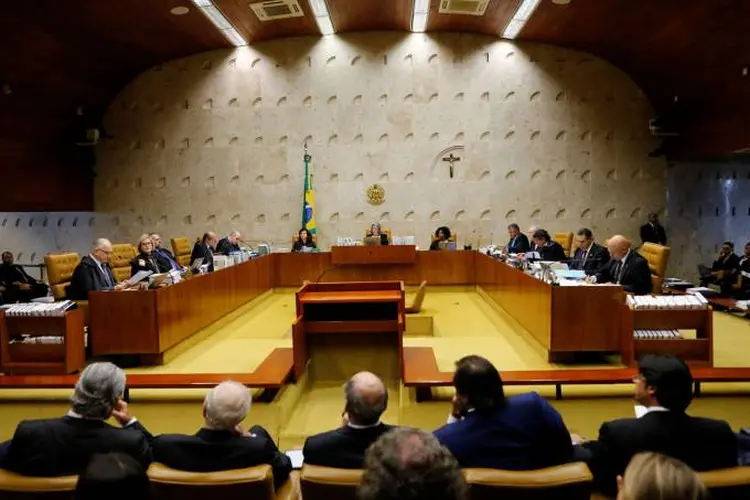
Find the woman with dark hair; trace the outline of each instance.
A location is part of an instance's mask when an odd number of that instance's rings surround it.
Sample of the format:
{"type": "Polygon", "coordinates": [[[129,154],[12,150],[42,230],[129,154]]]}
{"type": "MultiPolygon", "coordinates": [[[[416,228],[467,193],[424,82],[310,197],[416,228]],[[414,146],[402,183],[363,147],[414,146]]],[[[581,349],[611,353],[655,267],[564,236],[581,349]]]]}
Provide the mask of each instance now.
{"type": "Polygon", "coordinates": [[[75,500],[147,500],[151,498],[149,480],[145,469],[139,462],[129,455],[118,453],[94,454],[87,467],[79,477],[75,493],[75,500]]]}
{"type": "Polygon", "coordinates": [[[446,226],[439,226],[435,232],[435,237],[430,246],[429,250],[440,250],[440,242],[449,242],[451,235],[451,230],[446,226]]]}
{"type": "Polygon", "coordinates": [[[299,229],[297,241],[293,245],[292,252],[310,252],[316,250],[317,248],[311,236],[306,228],[299,229]]]}
{"type": "Polygon", "coordinates": [[[564,250],[560,244],[553,240],[548,232],[543,229],[537,229],[532,236],[532,240],[536,248],[536,250],[540,255],[541,260],[546,261],[562,261],[566,259],[564,250]]]}

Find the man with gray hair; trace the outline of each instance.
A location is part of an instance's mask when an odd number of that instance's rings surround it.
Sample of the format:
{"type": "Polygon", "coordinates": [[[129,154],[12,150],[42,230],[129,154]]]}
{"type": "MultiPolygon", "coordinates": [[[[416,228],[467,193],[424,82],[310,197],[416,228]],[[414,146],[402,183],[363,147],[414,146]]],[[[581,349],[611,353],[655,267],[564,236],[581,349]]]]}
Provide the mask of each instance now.
{"type": "Polygon", "coordinates": [[[241,249],[239,244],[241,240],[241,235],[239,231],[233,230],[228,236],[221,239],[218,243],[216,247],[216,254],[228,255],[232,253],[239,252],[241,249]]]}
{"type": "Polygon", "coordinates": [[[305,463],[336,468],[358,469],[363,467],[364,458],[367,448],[383,434],[394,427],[382,423],[380,419],[387,407],[388,395],[385,385],[377,376],[369,372],[358,372],[346,383],[344,392],[346,400],[343,416],[343,422],[340,428],[310,437],[306,441],[303,452],[305,463]]]}
{"type": "Polygon", "coordinates": [[[127,403],[122,399],[127,384],[124,371],[110,362],[91,363],[81,374],[74,390],[71,409],[65,417],[56,419],[36,420],[27,420],[20,422],[11,441],[0,444],[0,467],[25,475],[47,477],[79,474],[85,469],[91,456],[100,453],[118,452],[131,455],[147,468],[151,460],[149,441],[152,437],[138,421],[130,416],[127,403]],[[111,416],[123,427],[117,429],[106,422],[111,416]]]}
{"type": "Polygon", "coordinates": [[[242,424],[250,410],[252,400],[249,390],[241,384],[233,381],[225,381],[210,390],[206,395],[203,407],[204,426],[194,435],[161,435],[153,440],[152,445],[154,460],[176,469],[197,472],[209,472],[244,468],[264,464],[270,464],[273,470],[274,482],[277,487],[287,479],[292,468],[290,459],[279,451],[270,434],[261,426],[253,426],[247,431],[243,429],[242,424]]]}
{"type": "Polygon", "coordinates": [[[112,244],[108,239],[100,238],[94,242],[94,247],[90,254],[83,257],[73,273],[70,284],[66,289],[66,297],[71,300],[88,300],[88,293],[92,291],[111,290],[121,290],[127,287],[124,283],[117,283],[116,279],[109,266],[109,261],[112,250],[112,244]]]}

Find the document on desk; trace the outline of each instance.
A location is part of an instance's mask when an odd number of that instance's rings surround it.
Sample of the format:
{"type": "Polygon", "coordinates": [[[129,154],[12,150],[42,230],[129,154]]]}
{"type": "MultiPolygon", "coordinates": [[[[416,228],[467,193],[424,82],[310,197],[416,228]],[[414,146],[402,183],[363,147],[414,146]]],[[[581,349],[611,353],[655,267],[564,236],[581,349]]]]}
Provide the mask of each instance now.
{"type": "Polygon", "coordinates": [[[151,271],[143,270],[138,272],[126,281],[126,286],[130,287],[134,286],[154,273],[151,271]]]}
{"type": "Polygon", "coordinates": [[[585,271],[581,270],[558,269],[554,271],[559,279],[579,280],[583,280],[586,276],[585,271]]]}

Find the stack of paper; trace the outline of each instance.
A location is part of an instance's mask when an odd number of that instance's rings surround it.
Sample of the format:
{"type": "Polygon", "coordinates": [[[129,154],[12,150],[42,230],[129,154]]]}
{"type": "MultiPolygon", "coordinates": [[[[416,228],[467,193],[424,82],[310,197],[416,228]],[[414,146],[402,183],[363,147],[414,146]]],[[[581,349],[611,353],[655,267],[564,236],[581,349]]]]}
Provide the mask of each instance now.
{"type": "Polygon", "coordinates": [[[708,307],[708,301],[701,295],[657,295],[659,296],[648,295],[638,296],[628,295],[626,299],[627,305],[632,309],[704,309],[708,307]]]}
{"type": "Polygon", "coordinates": [[[61,336],[33,336],[23,335],[22,337],[10,340],[10,344],[63,344],[65,339],[61,336]]]}
{"type": "Polygon", "coordinates": [[[5,308],[5,314],[10,317],[29,317],[50,316],[63,317],[66,311],[76,307],[74,302],[67,300],[54,303],[37,303],[15,304],[5,308]]]}
{"type": "Polygon", "coordinates": [[[639,340],[670,339],[683,339],[678,330],[674,329],[670,330],[660,330],[640,329],[634,331],[634,338],[639,340]]]}

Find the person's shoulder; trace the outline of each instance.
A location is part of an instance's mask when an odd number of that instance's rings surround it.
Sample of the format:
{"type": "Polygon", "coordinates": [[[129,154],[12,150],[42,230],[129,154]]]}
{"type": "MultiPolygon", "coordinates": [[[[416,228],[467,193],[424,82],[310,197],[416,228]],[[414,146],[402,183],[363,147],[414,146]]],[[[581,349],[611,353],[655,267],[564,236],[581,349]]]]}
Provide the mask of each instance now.
{"type": "Polygon", "coordinates": [[[340,440],[344,435],[343,428],[337,428],[317,434],[310,436],[306,439],[305,445],[306,449],[308,447],[324,446],[334,441],[340,440]]]}
{"type": "Polygon", "coordinates": [[[695,417],[689,416],[689,422],[694,428],[698,428],[707,432],[714,433],[733,432],[730,425],[726,421],[722,420],[704,417],[695,417]]]}

